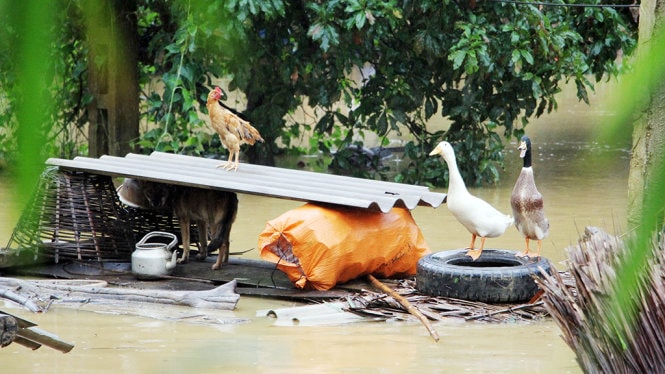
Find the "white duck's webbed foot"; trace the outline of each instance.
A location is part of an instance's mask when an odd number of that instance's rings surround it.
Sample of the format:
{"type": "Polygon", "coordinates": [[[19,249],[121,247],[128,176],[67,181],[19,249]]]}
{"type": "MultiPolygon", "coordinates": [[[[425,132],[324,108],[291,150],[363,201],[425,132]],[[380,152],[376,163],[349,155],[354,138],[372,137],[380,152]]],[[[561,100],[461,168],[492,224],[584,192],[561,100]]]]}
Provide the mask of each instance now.
{"type": "Polygon", "coordinates": [[[465,255],[471,257],[473,261],[475,261],[480,257],[482,253],[482,249],[469,249],[465,255]]]}

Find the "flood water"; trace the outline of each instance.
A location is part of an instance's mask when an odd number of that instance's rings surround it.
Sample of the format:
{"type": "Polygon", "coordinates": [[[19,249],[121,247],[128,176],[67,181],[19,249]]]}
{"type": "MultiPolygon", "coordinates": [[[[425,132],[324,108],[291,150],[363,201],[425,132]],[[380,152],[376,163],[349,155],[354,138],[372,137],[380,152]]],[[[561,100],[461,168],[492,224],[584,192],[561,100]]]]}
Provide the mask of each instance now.
{"type": "MultiPolygon", "coordinates": [[[[322,372],[367,372],[580,373],[574,354],[562,340],[557,326],[550,320],[527,323],[488,324],[477,322],[442,322],[434,325],[442,340],[435,344],[421,324],[400,322],[367,322],[327,327],[273,326],[271,318],[256,316],[256,310],[296,306],[291,302],[241,296],[237,310],[227,313],[249,321],[239,324],[200,325],[133,316],[102,314],[55,305],[47,314],[32,314],[9,303],[0,304],[1,308],[36,323],[42,328],[77,346],[69,353],[63,354],[44,346],[35,352],[16,344],[0,350],[2,372],[21,372],[85,373],[114,371],[129,372],[257,372],[261,373],[322,372]]],[[[595,106],[593,110],[572,100],[562,100],[558,114],[538,120],[528,127],[535,151],[533,157],[536,182],[545,199],[545,208],[551,224],[550,236],[543,242],[543,253],[560,269],[565,268],[565,248],[576,241],[586,225],[595,225],[611,232],[619,232],[625,226],[629,143],[614,145],[597,143],[594,131],[610,113],[595,106]]],[[[256,248],[258,235],[267,221],[302,203],[241,194],[238,216],[232,231],[232,251],[256,248]]],[[[444,205],[437,209],[418,207],[412,213],[433,251],[461,248],[469,243],[470,235],[451,215],[444,205]]],[[[507,146],[506,167],[499,185],[470,190],[506,213],[510,213],[509,196],[522,164],[512,143],[507,146]]],[[[0,179],[0,244],[5,245],[14,224],[7,211],[8,183],[0,179]]],[[[513,227],[501,237],[487,240],[486,247],[522,250],[524,241],[513,227]]],[[[259,258],[255,250],[243,255],[250,258],[259,258]]]]}

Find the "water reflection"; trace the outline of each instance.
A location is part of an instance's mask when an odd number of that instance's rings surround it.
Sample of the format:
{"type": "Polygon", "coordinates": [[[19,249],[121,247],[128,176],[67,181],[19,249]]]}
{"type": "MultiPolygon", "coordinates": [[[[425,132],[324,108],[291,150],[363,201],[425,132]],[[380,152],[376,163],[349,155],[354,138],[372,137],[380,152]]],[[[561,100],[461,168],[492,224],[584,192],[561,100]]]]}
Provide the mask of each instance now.
{"type": "MultiPolygon", "coordinates": [[[[436,344],[419,323],[366,323],[328,327],[272,327],[268,319],[256,318],[250,323],[216,328],[179,322],[157,321],[132,316],[102,315],[63,308],[56,308],[43,315],[28,315],[24,312],[11,311],[37,322],[39,326],[75,343],[76,347],[68,355],[44,348],[33,352],[14,344],[0,350],[3,371],[20,372],[82,373],[115,371],[128,372],[266,373],[319,372],[506,372],[580,372],[569,349],[561,341],[557,327],[551,322],[522,325],[489,325],[473,323],[440,323],[435,326],[442,339],[436,344]]],[[[266,305],[264,300],[243,297],[235,314],[250,314],[266,305]]]]}

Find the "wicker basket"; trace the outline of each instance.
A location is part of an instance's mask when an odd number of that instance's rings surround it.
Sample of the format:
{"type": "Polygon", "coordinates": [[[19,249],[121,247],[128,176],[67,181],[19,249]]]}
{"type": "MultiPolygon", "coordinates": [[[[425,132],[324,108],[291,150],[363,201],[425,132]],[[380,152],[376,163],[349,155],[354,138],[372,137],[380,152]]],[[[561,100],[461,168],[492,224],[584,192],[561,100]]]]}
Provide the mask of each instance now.
{"type": "MultiPolygon", "coordinates": [[[[136,242],[150,231],[166,231],[181,236],[177,220],[170,211],[145,210],[125,207],[119,200],[111,177],[79,172],[48,168],[43,174],[35,194],[24,211],[6,247],[34,251],[35,255],[52,258],[56,264],[62,259],[91,260],[99,262],[122,261],[129,261],[136,242]]],[[[192,243],[197,239],[196,230],[192,229],[192,243]]]]}

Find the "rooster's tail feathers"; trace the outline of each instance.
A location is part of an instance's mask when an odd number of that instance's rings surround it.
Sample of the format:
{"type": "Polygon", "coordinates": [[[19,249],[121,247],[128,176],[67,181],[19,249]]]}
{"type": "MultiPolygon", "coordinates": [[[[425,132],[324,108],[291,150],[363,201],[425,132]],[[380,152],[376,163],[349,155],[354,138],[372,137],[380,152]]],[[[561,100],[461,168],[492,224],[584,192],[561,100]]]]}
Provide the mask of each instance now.
{"type": "Polygon", "coordinates": [[[247,122],[243,122],[242,125],[242,132],[241,136],[245,142],[251,145],[254,145],[256,141],[263,142],[264,140],[256,129],[247,122]]]}

